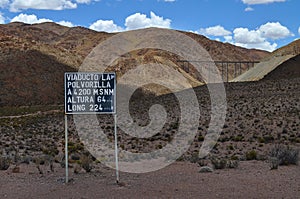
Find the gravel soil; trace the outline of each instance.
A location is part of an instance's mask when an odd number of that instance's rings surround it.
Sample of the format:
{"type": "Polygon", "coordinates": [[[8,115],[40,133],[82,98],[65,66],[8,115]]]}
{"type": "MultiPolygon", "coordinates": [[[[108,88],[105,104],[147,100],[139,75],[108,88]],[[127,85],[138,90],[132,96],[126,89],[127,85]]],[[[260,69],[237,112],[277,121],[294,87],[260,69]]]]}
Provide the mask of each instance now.
{"type": "Polygon", "coordinates": [[[70,183],[64,184],[64,169],[59,167],[55,167],[54,172],[47,171],[46,166],[44,167],[45,174],[39,174],[33,164],[23,164],[19,166],[20,170],[18,173],[13,173],[12,168],[0,172],[0,198],[105,198],[299,198],[300,194],[300,166],[283,166],[276,170],[270,170],[268,163],[261,161],[242,161],[237,169],[230,169],[216,170],[211,173],[199,173],[199,165],[185,162],[177,162],[159,171],[143,174],[136,174],[120,173],[120,183],[116,184],[115,171],[99,165],[97,169],[89,173],[81,172],[75,175],[70,168],[70,183]]]}
{"type": "MultiPolygon", "coordinates": [[[[208,158],[215,157],[230,160],[236,159],[239,163],[238,168],[217,170],[210,173],[199,173],[200,168],[194,155],[198,153],[204,137],[206,134],[210,118],[209,97],[204,87],[196,88],[195,91],[199,100],[201,115],[199,122],[198,134],[187,152],[181,157],[180,161],[158,171],[144,174],[138,174],[120,173],[120,183],[116,184],[115,171],[107,168],[98,163],[91,173],[85,173],[83,169],[74,172],[79,156],[82,163],[81,155],[86,154],[83,146],[80,142],[75,126],[70,119],[69,124],[69,134],[70,158],[73,162],[70,169],[70,176],[71,180],[69,184],[64,183],[64,171],[62,167],[63,159],[64,136],[63,113],[47,113],[11,118],[13,117],[0,118],[0,141],[1,157],[10,157],[10,166],[8,170],[0,172],[0,198],[127,198],[300,198],[300,166],[281,166],[276,170],[270,170],[270,166],[267,161],[270,149],[278,144],[290,146],[296,149],[300,149],[300,130],[299,94],[300,78],[276,81],[265,81],[246,83],[236,83],[226,84],[228,108],[225,123],[217,144],[215,145],[208,158]],[[254,151],[257,156],[254,161],[246,161],[248,153],[254,151]],[[51,171],[48,160],[55,162],[51,171]],[[36,169],[38,164],[40,169],[36,169]]],[[[137,123],[142,126],[149,122],[149,118],[146,114],[152,104],[157,102],[164,105],[170,112],[169,119],[161,131],[149,139],[137,139],[119,131],[119,144],[122,149],[133,152],[148,152],[164,146],[164,144],[172,139],[178,127],[178,122],[179,109],[173,96],[162,96],[152,100],[140,98],[133,102],[133,116],[137,123]]],[[[99,120],[101,128],[105,129],[108,138],[113,140],[113,123],[112,116],[99,120]]]]}

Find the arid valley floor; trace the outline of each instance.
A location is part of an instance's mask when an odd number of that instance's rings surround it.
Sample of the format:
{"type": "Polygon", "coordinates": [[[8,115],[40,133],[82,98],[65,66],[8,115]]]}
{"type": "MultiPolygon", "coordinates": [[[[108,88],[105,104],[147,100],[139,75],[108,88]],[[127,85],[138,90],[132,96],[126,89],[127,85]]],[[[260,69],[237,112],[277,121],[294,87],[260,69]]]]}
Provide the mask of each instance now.
{"type": "MultiPolygon", "coordinates": [[[[116,198],[120,197],[129,198],[156,198],[160,197],[169,198],[240,198],[245,196],[249,198],[297,198],[300,194],[300,169],[299,165],[280,166],[276,169],[271,170],[269,154],[272,147],[279,144],[286,145],[296,149],[300,147],[300,133],[299,94],[300,78],[262,81],[246,83],[229,83],[225,85],[228,105],[228,111],[224,128],[216,145],[209,156],[203,160],[197,159],[196,155],[204,138],[209,120],[209,99],[205,86],[194,89],[198,97],[201,110],[198,133],[188,152],[183,155],[177,162],[161,170],[145,174],[136,174],[120,173],[120,185],[115,184],[115,172],[99,163],[90,163],[94,167],[88,174],[83,168],[81,155],[86,154],[70,118],[70,147],[70,169],[71,181],[68,185],[64,184],[63,152],[64,140],[64,123],[62,111],[49,111],[22,117],[1,117],[1,147],[3,152],[13,157],[9,168],[5,171],[0,171],[0,198],[116,198]],[[214,158],[221,160],[237,161],[238,165],[233,168],[216,169],[211,173],[199,173],[200,166],[206,165],[211,166],[210,160],[214,158]]],[[[119,136],[119,145],[127,150],[152,150],[164,145],[176,131],[176,117],[172,117],[169,122],[153,140],[138,140],[130,138],[121,132],[119,136]]],[[[176,113],[176,102],[172,95],[151,98],[147,97],[148,101],[143,101],[146,109],[148,104],[161,103],[172,108],[176,113]]],[[[112,117],[106,116],[100,120],[101,127],[106,130],[107,136],[113,138],[112,117]]],[[[144,121],[143,109],[132,114],[140,122],[144,121]]],[[[133,107],[142,105],[132,102],[133,107]]]]}

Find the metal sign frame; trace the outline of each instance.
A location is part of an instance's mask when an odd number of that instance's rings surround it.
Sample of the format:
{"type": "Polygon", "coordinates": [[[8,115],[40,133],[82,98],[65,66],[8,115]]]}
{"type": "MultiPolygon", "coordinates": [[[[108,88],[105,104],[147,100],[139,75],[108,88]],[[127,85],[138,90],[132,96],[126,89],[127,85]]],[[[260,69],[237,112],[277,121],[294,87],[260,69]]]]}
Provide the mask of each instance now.
{"type": "MultiPolygon", "coordinates": [[[[114,72],[109,73],[89,72],[66,72],[64,76],[64,80],[65,96],[65,114],[116,114],[116,73],[114,72]],[[99,76],[106,75],[113,75],[114,77],[113,81],[112,81],[114,85],[113,86],[113,91],[112,95],[108,95],[114,98],[112,102],[111,100],[111,105],[113,105],[113,111],[95,111],[91,110],[87,111],[76,111],[68,112],[67,109],[67,105],[69,104],[67,101],[67,97],[69,96],[67,92],[67,89],[69,89],[73,90],[75,88],[67,88],[67,82],[71,82],[71,80],[67,80],[67,75],[73,75],[75,74],[79,74],[85,75],[83,74],[91,75],[95,75],[99,76]]],[[[98,105],[103,103],[101,102],[97,102],[99,103],[94,102],[92,103],[88,103],[91,105],[98,105]]],[[[91,94],[86,94],[86,96],[95,96],[94,94],[90,93],[91,94]]],[[[84,80],[73,80],[73,82],[80,82],[84,80]]],[[[100,80],[90,80],[91,81],[98,82],[96,81],[100,82],[100,80]]],[[[82,95],[76,94],[76,96],[80,96],[82,95]]],[[[79,90],[85,88],[78,88],[79,90]]],[[[98,94],[97,96],[102,96],[98,94]]],[[[73,91],[72,94],[71,96],[73,96],[73,91]]],[[[82,103],[82,105],[84,104],[86,103],[82,103]]],[[[89,81],[87,80],[85,80],[84,81],[89,81]]]]}
{"type": "MultiPolygon", "coordinates": [[[[116,107],[117,109],[116,102],[116,81],[117,77],[115,72],[109,73],[89,72],[66,72],[64,75],[65,103],[65,154],[65,182],[68,183],[69,181],[68,160],[68,125],[67,121],[68,119],[67,115],[80,114],[113,114],[114,116],[114,132],[115,140],[114,138],[115,144],[115,156],[116,176],[116,182],[119,183],[119,177],[118,156],[118,148],[117,141],[118,143],[117,136],[117,114],[116,107]],[[80,111],[72,112],[67,112],[67,96],[69,96],[67,92],[67,77],[66,79],[67,74],[82,74],[103,75],[103,74],[110,75],[114,75],[114,79],[113,84],[114,82],[113,89],[113,94],[111,95],[114,99],[110,102],[113,104],[113,111],[104,112],[94,111],[88,111],[78,112],[80,111]]],[[[92,103],[93,105],[96,103],[92,103]]],[[[72,95],[70,96],[73,96],[73,92],[72,95]]]]}

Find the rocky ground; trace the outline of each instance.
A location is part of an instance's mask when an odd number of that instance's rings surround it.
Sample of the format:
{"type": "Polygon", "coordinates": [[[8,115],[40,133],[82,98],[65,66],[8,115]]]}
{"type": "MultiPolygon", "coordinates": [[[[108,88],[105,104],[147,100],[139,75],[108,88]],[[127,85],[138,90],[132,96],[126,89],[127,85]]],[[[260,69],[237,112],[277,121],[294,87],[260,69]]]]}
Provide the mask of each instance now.
{"type": "Polygon", "coordinates": [[[237,169],[229,169],[217,170],[211,173],[199,173],[199,168],[197,164],[182,162],[175,163],[159,171],[143,174],[138,174],[120,173],[120,179],[121,183],[118,186],[115,181],[115,172],[104,167],[100,167],[90,173],[81,173],[77,174],[71,173],[71,182],[67,185],[63,183],[64,170],[58,167],[52,172],[46,173],[45,175],[37,174],[36,169],[34,165],[21,165],[21,173],[14,173],[10,170],[0,172],[0,198],[78,198],[82,199],[95,198],[292,198],[298,198],[300,191],[300,187],[299,176],[300,178],[299,166],[285,166],[281,167],[277,170],[270,170],[268,164],[262,161],[242,161],[237,169]]]}
{"type": "MultiPolygon", "coordinates": [[[[37,194],[36,198],[55,197],[79,198],[104,197],[179,197],[193,197],[202,196],[208,198],[239,198],[245,196],[249,198],[296,198],[300,195],[299,166],[281,166],[276,170],[270,170],[270,150],[276,146],[289,146],[292,151],[300,148],[300,107],[299,96],[300,78],[275,80],[246,83],[234,83],[226,84],[227,100],[228,106],[225,125],[218,141],[209,155],[204,159],[199,159],[197,155],[207,132],[210,119],[210,100],[206,87],[200,87],[195,89],[200,106],[201,116],[199,122],[198,133],[188,151],[178,159],[177,163],[159,171],[146,174],[121,174],[125,186],[114,185],[114,171],[104,167],[87,152],[80,140],[71,116],[69,118],[69,137],[70,171],[74,181],[67,185],[62,184],[64,173],[64,117],[62,112],[51,112],[34,114],[23,117],[2,117],[0,131],[1,162],[0,181],[1,198],[31,198],[37,194]],[[211,173],[198,173],[200,166],[205,166],[225,168],[211,173]],[[90,168],[91,172],[86,173],[90,168]]],[[[150,138],[138,139],[130,136],[119,130],[119,146],[123,149],[133,152],[147,152],[162,148],[172,139],[178,130],[180,108],[173,95],[154,97],[137,95],[131,103],[131,112],[136,123],[141,126],[145,125],[150,121],[146,110],[154,103],[159,103],[165,106],[168,113],[168,119],[166,124],[160,132],[150,138]]],[[[113,141],[113,117],[100,115],[99,119],[100,125],[109,139],[113,141]]]]}

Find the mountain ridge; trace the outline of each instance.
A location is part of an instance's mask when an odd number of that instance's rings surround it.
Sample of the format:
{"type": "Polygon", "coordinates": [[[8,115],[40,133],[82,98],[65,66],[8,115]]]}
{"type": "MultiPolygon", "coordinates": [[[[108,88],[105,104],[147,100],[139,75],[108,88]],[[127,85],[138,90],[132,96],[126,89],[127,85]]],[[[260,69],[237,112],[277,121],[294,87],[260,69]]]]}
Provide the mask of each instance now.
{"type": "MultiPolygon", "coordinates": [[[[82,27],[74,27],[70,28],[50,22],[30,25],[18,22],[0,25],[0,68],[3,72],[0,78],[1,91],[0,106],[16,106],[32,104],[63,104],[63,73],[69,71],[76,71],[81,65],[86,56],[100,43],[112,36],[119,33],[113,33],[99,32],[82,27]],[[44,94],[42,89],[46,87],[41,77],[46,74],[48,79],[52,81],[53,86],[48,89],[44,94]],[[23,74],[16,77],[22,83],[15,87],[10,87],[15,81],[16,76],[10,76],[6,74],[23,74]],[[19,96],[25,100],[16,99],[14,96],[19,96]],[[43,93],[38,98],[37,91],[43,93]],[[32,64],[34,69],[29,69],[32,64]],[[50,95],[55,95],[54,100],[50,95]],[[39,98],[44,100],[39,102],[39,98]],[[53,94],[58,92],[59,95],[53,94]],[[26,64],[23,60],[27,60],[26,64]]],[[[135,52],[130,52],[119,60],[109,69],[116,71],[120,77],[129,69],[141,64],[147,64],[153,62],[170,66],[186,77],[193,87],[201,85],[203,82],[200,77],[196,75],[195,70],[191,64],[187,68],[183,68],[182,64],[177,60],[181,57],[156,49],[143,49],[135,52]],[[118,68],[119,64],[125,67],[118,68]]],[[[257,50],[246,49],[229,44],[211,40],[203,36],[188,32],[178,31],[185,34],[195,40],[209,52],[213,60],[259,60],[270,54],[268,52],[257,50]]]]}

